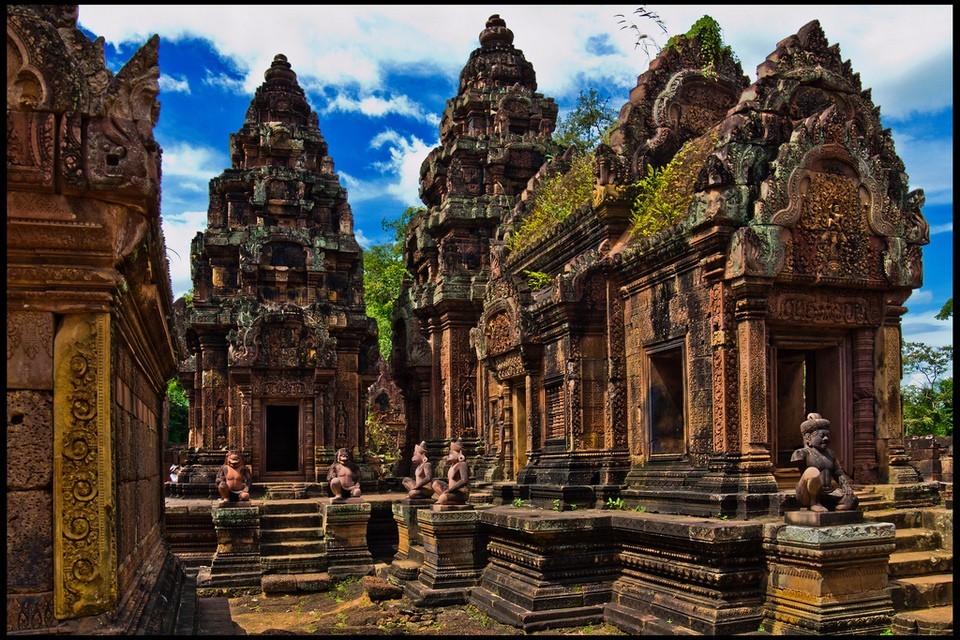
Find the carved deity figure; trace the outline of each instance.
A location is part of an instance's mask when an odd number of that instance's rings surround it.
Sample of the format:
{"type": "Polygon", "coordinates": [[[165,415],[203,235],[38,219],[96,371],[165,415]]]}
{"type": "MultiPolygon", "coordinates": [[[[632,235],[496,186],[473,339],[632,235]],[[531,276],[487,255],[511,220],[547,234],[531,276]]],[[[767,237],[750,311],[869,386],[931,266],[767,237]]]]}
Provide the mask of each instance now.
{"type": "Polygon", "coordinates": [[[351,451],[347,448],[341,448],[337,450],[334,464],[330,468],[327,478],[333,495],[331,503],[345,502],[349,498],[359,498],[361,494],[360,481],[361,474],[358,466],[354,463],[351,451]]]}
{"type": "Polygon", "coordinates": [[[230,451],[226,454],[224,462],[216,476],[216,484],[221,497],[220,505],[224,505],[229,502],[250,501],[249,489],[251,478],[251,471],[238,451],[230,451]]]}
{"type": "Polygon", "coordinates": [[[415,445],[412,462],[417,464],[413,478],[403,478],[403,485],[408,491],[408,497],[411,499],[420,499],[432,497],[433,493],[432,483],[433,477],[432,466],[428,459],[425,441],[415,445]]]}
{"type": "Polygon", "coordinates": [[[830,422],[817,413],[810,413],[801,425],[804,447],[795,451],[790,461],[798,463],[803,473],[796,487],[796,496],[801,505],[815,512],[855,510],[859,502],[853,491],[849,478],[844,472],[832,451],[828,449],[830,422]]]}
{"type": "Polygon", "coordinates": [[[433,481],[433,490],[437,497],[436,504],[443,505],[465,505],[469,496],[469,469],[462,452],[463,448],[462,442],[459,438],[457,441],[451,442],[449,454],[447,458],[448,464],[448,481],[439,480],[433,481]]]}

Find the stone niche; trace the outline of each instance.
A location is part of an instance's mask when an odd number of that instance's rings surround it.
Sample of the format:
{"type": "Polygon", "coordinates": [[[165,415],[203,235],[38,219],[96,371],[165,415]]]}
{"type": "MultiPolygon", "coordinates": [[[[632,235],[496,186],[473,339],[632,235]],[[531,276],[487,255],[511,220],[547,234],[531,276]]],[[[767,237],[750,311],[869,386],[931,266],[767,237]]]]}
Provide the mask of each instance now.
{"type": "Polygon", "coordinates": [[[158,37],[149,39],[116,74],[105,67],[102,38],[91,42],[77,27],[77,5],[7,6],[7,554],[7,631],[27,633],[171,634],[185,574],[163,539],[162,453],[167,380],[177,370],[171,335],[172,299],[160,214],[160,149],[151,133],[158,117],[158,37]]]}

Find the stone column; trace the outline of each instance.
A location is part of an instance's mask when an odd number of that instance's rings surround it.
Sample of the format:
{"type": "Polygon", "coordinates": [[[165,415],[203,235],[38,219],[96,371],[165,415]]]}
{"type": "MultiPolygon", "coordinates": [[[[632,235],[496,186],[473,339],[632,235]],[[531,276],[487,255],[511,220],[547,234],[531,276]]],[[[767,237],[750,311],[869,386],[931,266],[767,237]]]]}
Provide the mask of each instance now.
{"type": "Polygon", "coordinates": [[[217,536],[217,548],[209,568],[201,567],[197,577],[197,593],[201,596],[211,596],[234,595],[240,593],[259,593],[261,589],[262,570],[260,560],[260,508],[246,502],[211,507],[211,512],[217,536]]]}
{"type": "Polygon", "coordinates": [[[447,510],[420,509],[416,515],[423,542],[424,558],[418,580],[406,583],[405,592],[417,606],[436,606],[467,603],[467,589],[479,584],[481,574],[486,562],[486,546],[480,533],[478,512],[470,504],[457,508],[447,510]]]}
{"type": "Polygon", "coordinates": [[[918,472],[910,465],[904,450],[902,404],[900,390],[902,371],[901,353],[902,341],[900,318],[907,309],[898,305],[887,305],[883,325],[878,329],[874,353],[875,360],[876,420],[876,436],[879,464],[879,482],[894,484],[913,484],[923,481],[918,472]]]}
{"type": "Polygon", "coordinates": [[[324,536],[327,542],[328,572],[332,578],[369,575],[373,573],[373,560],[367,544],[367,528],[371,513],[371,506],[369,502],[347,503],[321,504],[321,510],[323,521],[324,536]]]}
{"type": "MultiPolygon", "coordinates": [[[[768,575],[766,596],[763,608],[763,628],[774,634],[811,634],[824,635],[847,634],[878,635],[889,626],[893,615],[892,599],[887,589],[889,556],[895,549],[895,526],[891,523],[861,523],[830,526],[799,526],[783,523],[769,523],[765,525],[763,547],[767,556],[768,575]]],[[[828,516],[856,514],[860,512],[831,512],[828,516]]]]}
{"type": "Polygon", "coordinates": [[[431,506],[433,501],[426,499],[411,499],[407,498],[392,504],[392,513],[398,528],[398,549],[388,569],[388,579],[393,583],[400,586],[407,582],[417,579],[424,559],[424,552],[422,540],[417,518],[418,511],[431,506]]]}

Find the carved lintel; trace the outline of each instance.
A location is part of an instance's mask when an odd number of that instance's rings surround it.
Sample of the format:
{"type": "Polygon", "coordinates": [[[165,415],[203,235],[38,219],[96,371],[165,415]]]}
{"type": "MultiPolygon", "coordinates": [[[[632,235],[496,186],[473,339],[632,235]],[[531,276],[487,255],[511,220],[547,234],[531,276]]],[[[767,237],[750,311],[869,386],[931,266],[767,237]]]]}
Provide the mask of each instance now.
{"type": "Polygon", "coordinates": [[[117,603],[116,523],[111,432],[111,350],[109,314],[67,315],[54,340],[54,610],[57,619],[66,619],[98,614],[113,609],[117,603]]]}

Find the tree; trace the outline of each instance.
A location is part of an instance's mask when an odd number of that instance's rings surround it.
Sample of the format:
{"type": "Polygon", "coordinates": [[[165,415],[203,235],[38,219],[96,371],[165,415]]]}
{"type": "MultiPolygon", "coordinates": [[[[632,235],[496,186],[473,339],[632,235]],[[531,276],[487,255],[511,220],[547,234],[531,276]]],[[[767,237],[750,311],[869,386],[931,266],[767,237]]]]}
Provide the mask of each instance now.
{"type": "Polygon", "coordinates": [[[605,96],[596,88],[591,88],[586,91],[580,91],[577,101],[577,105],[571,113],[561,119],[553,136],[553,140],[563,150],[573,145],[582,156],[590,151],[607,136],[612,128],[617,122],[617,115],[615,110],[609,106],[610,96],[605,96]]]}
{"type": "Polygon", "coordinates": [[[169,442],[186,443],[189,429],[188,412],[188,402],[185,391],[178,378],[174,376],[168,381],[167,396],[169,403],[169,419],[168,438],[169,442]]]}
{"type": "Polygon", "coordinates": [[[906,342],[903,346],[903,369],[905,375],[913,375],[916,382],[902,386],[904,409],[904,431],[906,435],[952,435],[953,417],[953,377],[943,377],[950,370],[953,359],[953,345],[937,347],[915,342],[906,342]]]}
{"type": "Polygon", "coordinates": [[[953,314],[953,301],[951,296],[945,303],[941,309],[936,315],[935,317],[940,320],[947,320],[951,318],[953,314]]]}
{"type": "Polygon", "coordinates": [[[381,224],[384,231],[393,231],[394,237],[392,241],[372,246],[363,251],[365,300],[367,315],[376,320],[378,327],[380,351],[385,360],[389,360],[392,349],[392,316],[394,303],[399,295],[403,278],[406,272],[403,260],[403,247],[406,230],[413,218],[419,213],[426,210],[421,207],[409,207],[397,219],[382,219],[381,224]]]}

